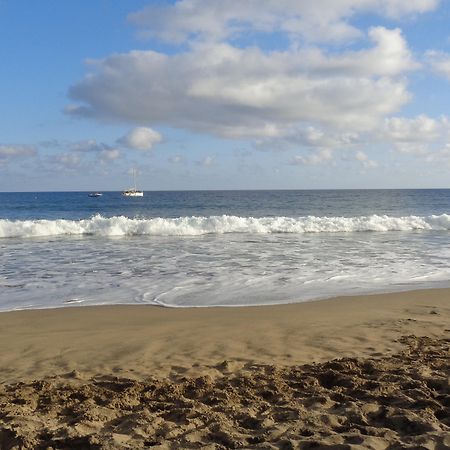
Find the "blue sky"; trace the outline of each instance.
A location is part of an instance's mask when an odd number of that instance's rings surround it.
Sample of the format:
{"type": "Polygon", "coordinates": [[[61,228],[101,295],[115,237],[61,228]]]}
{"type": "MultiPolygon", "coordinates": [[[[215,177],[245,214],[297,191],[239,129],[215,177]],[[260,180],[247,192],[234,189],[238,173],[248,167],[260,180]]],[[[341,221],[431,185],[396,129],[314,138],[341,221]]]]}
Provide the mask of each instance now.
{"type": "Polygon", "coordinates": [[[446,0],[277,0],[95,1],[91,0],[41,1],[0,0],[0,87],[0,191],[79,190],[120,190],[129,186],[131,168],[137,167],[139,187],[148,190],[196,189],[270,189],[450,187],[450,116],[447,110],[450,103],[450,6],[446,0]]]}

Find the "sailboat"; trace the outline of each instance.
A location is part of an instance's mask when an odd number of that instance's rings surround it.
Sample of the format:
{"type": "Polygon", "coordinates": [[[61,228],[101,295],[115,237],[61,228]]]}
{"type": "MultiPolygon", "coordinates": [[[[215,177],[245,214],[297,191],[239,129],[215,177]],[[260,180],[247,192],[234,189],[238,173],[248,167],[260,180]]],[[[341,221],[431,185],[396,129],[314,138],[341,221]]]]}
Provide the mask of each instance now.
{"type": "Polygon", "coordinates": [[[134,188],[122,191],[122,196],[131,197],[143,197],[143,191],[137,190],[136,185],[136,173],[135,169],[132,169],[133,176],[134,182],[134,188]]]}

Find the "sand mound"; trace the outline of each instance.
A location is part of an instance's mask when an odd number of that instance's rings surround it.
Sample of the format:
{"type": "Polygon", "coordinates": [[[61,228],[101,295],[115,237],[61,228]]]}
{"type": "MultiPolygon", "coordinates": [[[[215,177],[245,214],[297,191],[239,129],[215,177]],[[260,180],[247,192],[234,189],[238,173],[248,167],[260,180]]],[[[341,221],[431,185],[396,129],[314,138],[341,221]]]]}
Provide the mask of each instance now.
{"type": "Polygon", "coordinates": [[[256,448],[267,449],[319,448],[339,450],[359,448],[384,449],[410,448],[419,449],[450,449],[450,369],[449,352],[450,340],[409,336],[402,339],[406,349],[397,355],[376,359],[345,358],[325,363],[299,366],[249,365],[236,369],[234,363],[225,361],[214,367],[205,367],[205,375],[193,378],[164,379],[150,378],[141,381],[109,376],[98,376],[85,380],[79,372],[32,382],[5,385],[0,388],[0,449],[133,449],[148,448],[175,449],[200,449],[256,448]]]}

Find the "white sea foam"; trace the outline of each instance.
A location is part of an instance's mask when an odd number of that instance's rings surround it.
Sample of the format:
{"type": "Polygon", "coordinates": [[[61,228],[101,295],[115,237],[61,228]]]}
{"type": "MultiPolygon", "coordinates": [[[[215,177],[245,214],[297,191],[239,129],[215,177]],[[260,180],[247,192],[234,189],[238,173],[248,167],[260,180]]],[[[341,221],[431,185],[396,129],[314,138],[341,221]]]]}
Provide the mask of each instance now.
{"type": "MultiPolygon", "coordinates": [[[[90,238],[82,239],[52,238],[34,239],[16,238],[0,240],[0,311],[19,309],[126,303],[141,303],[171,307],[214,306],[238,306],[296,302],[342,295],[443,286],[450,285],[449,232],[406,231],[402,232],[321,233],[327,224],[326,231],[345,231],[404,229],[447,230],[448,218],[440,216],[436,218],[418,218],[414,221],[396,219],[391,222],[381,217],[371,218],[370,229],[362,218],[356,219],[307,218],[297,219],[275,218],[271,219],[215,218],[217,223],[212,227],[212,218],[204,219],[210,227],[190,217],[190,233],[221,233],[182,239],[178,236],[162,236],[151,240],[143,231],[162,234],[186,233],[187,226],[179,223],[181,219],[157,219],[158,228],[152,220],[94,218],[86,221],[62,221],[62,225],[54,221],[52,231],[77,233],[86,232],[101,234],[142,234],[131,239],[90,238]],[[249,222],[258,232],[250,234],[249,222]],[[308,234],[293,234],[297,232],[316,231],[308,234]]],[[[35,222],[28,222],[26,232],[19,228],[21,235],[36,236],[35,222]]],[[[48,234],[49,227],[41,223],[40,231],[48,234]]],[[[16,222],[11,231],[18,231],[16,222]]]]}
{"type": "Polygon", "coordinates": [[[356,217],[322,217],[308,216],[295,218],[289,217],[263,217],[259,218],[231,216],[227,215],[204,217],[154,218],[129,218],[122,216],[116,216],[108,218],[97,215],[89,219],[77,220],[10,220],[0,219],[0,238],[75,235],[121,236],[142,236],[146,235],[173,236],[191,236],[209,234],[223,234],[230,233],[253,234],[288,233],[300,234],[306,233],[386,232],[391,231],[441,230],[450,230],[450,214],[443,215],[394,217],[383,215],[376,215],[356,217]]]}

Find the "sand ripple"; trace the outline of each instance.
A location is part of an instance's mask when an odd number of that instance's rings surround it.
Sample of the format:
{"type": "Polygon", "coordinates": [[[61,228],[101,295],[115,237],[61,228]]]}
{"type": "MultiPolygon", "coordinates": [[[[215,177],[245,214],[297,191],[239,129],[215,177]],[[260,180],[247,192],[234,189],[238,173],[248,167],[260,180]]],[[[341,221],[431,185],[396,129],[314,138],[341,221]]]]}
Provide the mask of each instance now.
{"type": "Polygon", "coordinates": [[[103,375],[88,379],[77,373],[0,387],[0,448],[5,450],[16,449],[201,449],[257,448],[264,449],[326,449],[341,450],[362,448],[373,449],[450,449],[450,376],[449,339],[436,340],[424,337],[409,336],[402,338],[406,349],[397,355],[375,359],[345,358],[324,363],[299,366],[252,365],[237,366],[230,360],[213,367],[205,367],[203,376],[185,378],[180,371],[177,378],[136,380],[103,375]]]}

